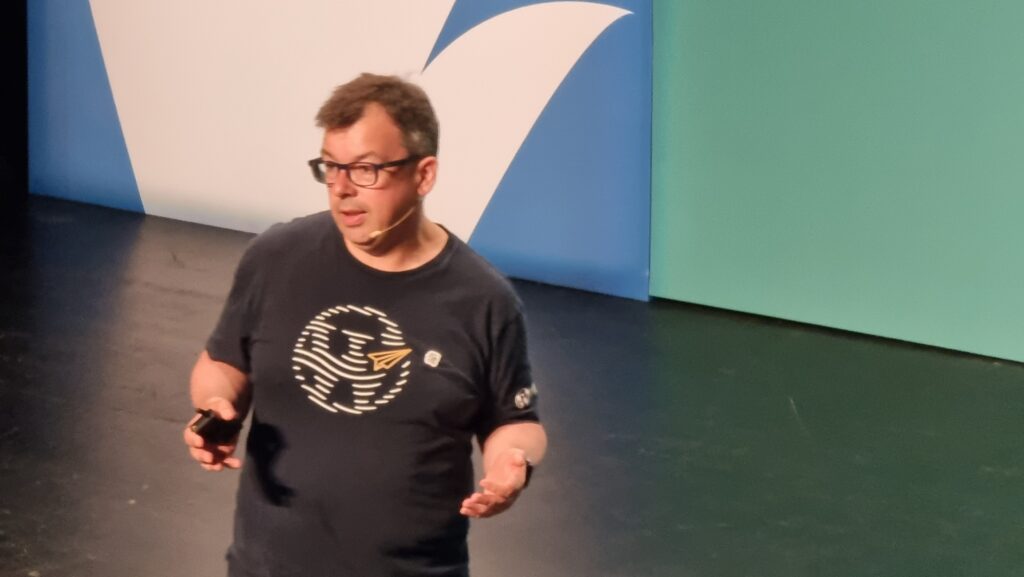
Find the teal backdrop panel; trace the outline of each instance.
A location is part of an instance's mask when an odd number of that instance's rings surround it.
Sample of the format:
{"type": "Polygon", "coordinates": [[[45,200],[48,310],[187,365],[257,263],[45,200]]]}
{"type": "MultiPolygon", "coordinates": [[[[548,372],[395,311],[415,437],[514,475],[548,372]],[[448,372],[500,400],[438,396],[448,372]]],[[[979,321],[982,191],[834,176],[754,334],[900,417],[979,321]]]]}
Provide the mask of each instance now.
{"type": "Polygon", "coordinates": [[[1015,1],[869,0],[861,2],[664,0],[655,2],[652,185],[652,295],[1024,361],[1024,52],[1024,3],[1015,1]]]}

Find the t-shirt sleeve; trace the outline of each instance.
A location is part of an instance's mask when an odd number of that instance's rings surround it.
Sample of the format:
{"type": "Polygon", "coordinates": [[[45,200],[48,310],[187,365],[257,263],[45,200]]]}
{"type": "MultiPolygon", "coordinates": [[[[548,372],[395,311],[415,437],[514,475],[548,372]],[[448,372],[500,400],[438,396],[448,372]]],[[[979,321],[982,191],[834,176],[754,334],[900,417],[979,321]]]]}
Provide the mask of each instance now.
{"type": "Polygon", "coordinates": [[[516,422],[539,422],[537,387],[534,385],[528,353],[526,323],[520,305],[516,302],[515,310],[504,321],[497,324],[491,338],[489,372],[490,398],[491,402],[477,432],[478,438],[484,440],[495,429],[505,424],[516,422]]]}
{"type": "Polygon", "coordinates": [[[236,270],[232,287],[217,324],[206,344],[206,350],[212,359],[229,364],[247,374],[250,372],[250,346],[256,322],[257,280],[257,266],[254,245],[250,244],[249,248],[243,256],[236,270]]]}

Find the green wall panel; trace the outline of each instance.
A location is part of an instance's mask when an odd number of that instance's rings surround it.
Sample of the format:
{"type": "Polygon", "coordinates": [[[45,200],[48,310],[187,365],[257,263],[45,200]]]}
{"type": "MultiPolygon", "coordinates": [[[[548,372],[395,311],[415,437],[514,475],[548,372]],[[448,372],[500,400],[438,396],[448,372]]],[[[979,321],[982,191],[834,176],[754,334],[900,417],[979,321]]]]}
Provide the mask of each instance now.
{"type": "Polygon", "coordinates": [[[663,0],[655,2],[654,116],[651,293],[655,296],[795,320],[1015,360],[1024,360],[1024,37],[1024,1],[869,0],[860,2],[663,0]]]}

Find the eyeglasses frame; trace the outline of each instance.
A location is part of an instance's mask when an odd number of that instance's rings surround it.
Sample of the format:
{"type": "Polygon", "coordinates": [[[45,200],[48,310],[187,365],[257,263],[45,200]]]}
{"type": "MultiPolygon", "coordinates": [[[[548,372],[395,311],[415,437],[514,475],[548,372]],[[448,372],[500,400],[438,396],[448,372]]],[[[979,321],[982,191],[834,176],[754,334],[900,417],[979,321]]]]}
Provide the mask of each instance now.
{"type": "Polygon", "coordinates": [[[404,158],[392,161],[381,163],[375,163],[360,161],[344,164],[331,161],[320,158],[311,159],[307,163],[311,169],[315,180],[323,184],[327,184],[326,174],[325,170],[320,169],[320,165],[336,167],[338,171],[344,171],[347,179],[354,185],[362,187],[371,187],[376,185],[379,181],[379,176],[382,169],[400,166],[422,159],[423,157],[419,155],[410,155],[404,158]],[[350,168],[359,165],[372,167],[374,170],[374,177],[373,182],[366,184],[361,184],[354,181],[351,176],[350,168]]]}

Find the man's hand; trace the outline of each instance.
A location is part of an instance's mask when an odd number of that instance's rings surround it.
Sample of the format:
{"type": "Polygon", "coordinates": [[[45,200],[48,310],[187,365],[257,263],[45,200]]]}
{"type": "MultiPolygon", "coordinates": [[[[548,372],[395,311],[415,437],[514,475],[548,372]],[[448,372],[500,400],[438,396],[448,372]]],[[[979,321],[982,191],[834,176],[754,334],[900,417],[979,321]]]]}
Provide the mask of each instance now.
{"type": "MultiPolygon", "coordinates": [[[[236,469],[241,466],[241,460],[233,455],[236,448],[238,439],[237,435],[231,442],[224,444],[211,444],[207,442],[199,435],[193,432],[189,427],[201,416],[197,414],[184,429],[184,442],[189,448],[190,455],[205,469],[211,471],[219,471],[225,468],[236,469]]],[[[211,409],[219,418],[227,420],[235,419],[239,414],[230,401],[221,397],[212,397],[204,403],[205,407],[211,409]]]]}
{"type": "Polygon", "coordinates": [[[477,518],[485,518],[500,514],[512,506],[525,485],[527,471],[525,453],[522,449],[509,448],[503,451],[495,458],[484,479],[480,481],[481,492],[473,493],[462,502],[460,513],[468,517],[477,518]]]}

